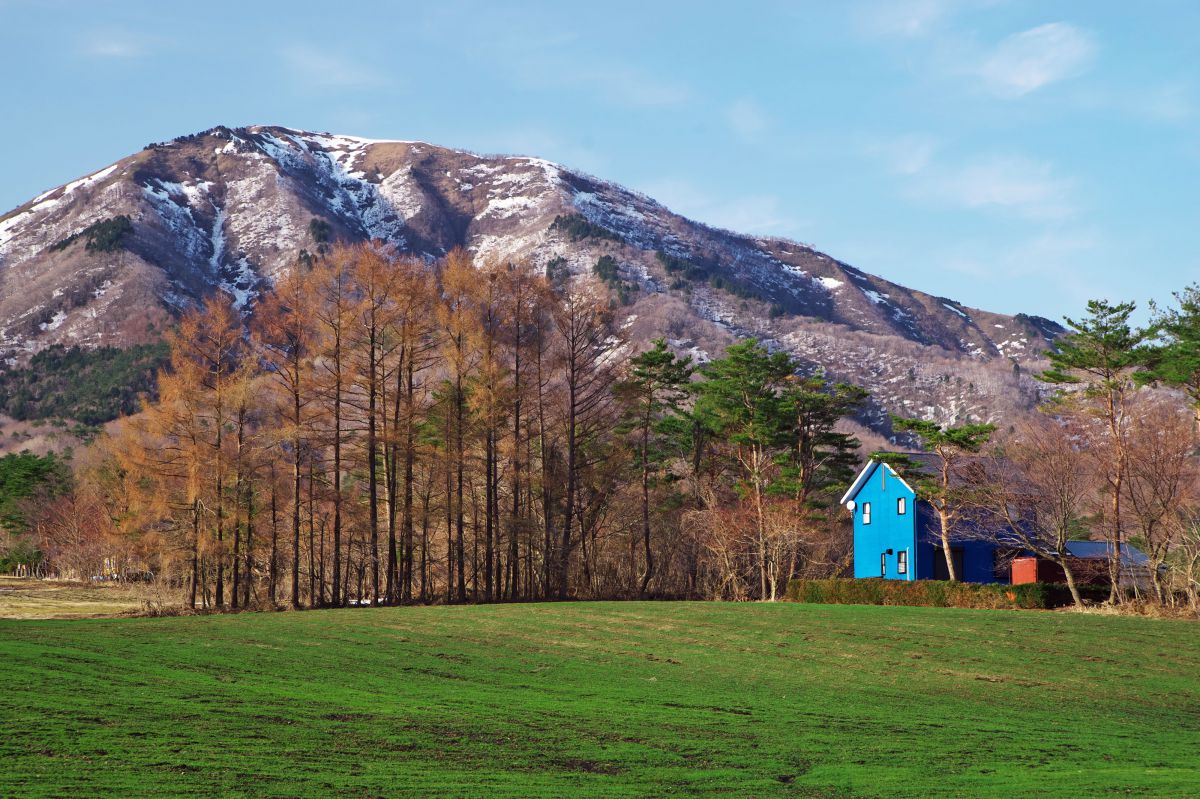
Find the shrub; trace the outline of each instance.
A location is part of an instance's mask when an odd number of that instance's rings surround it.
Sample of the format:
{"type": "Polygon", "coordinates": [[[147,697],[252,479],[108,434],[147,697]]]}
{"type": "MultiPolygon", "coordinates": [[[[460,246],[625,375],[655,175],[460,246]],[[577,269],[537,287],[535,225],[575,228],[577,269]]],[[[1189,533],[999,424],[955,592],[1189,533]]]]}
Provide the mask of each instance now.
{"type": "MultiPolygon", "coordinates": [[[[880,578],[851,579],[837,578],[817,580],[794,580],[789,583],[786,595],[792,601],[821,604],[855,604],[997,609],[1045,609],[1067,606],[1073,603],[1066,584],[1037,583],[1014,585],[923,580],[913,581],[888,580],[880,578]]],[[[1097,600],[1107,596],[1107,588],[1097,592],[1097,586],[1079,586],[1085,599],[1097,600]]]]}
{"type": "Polygon", "coordinates": [[[122,349],[103,347],[92,350],[54,345],[34,354],[28,367],[0,368],[0,411],[19,420],[66,418],[88,425],[97,425],[138,410],[142,392],[153,397],[156,386],[157,370],[167,362],[167,345],[160,343],[122,349]]]}
{"type": "Polygon", "coordinates": [[[19,534],[26,532],[29,525],[29,513],[34,507],[29,501],[42,501],[64,494],[71,488],[72,476],[70,469],[64,458],[53,453],[41,456],[25,451],[0,456],[0,527],[19,534]]]}
{"type": "Polygon", "coordinates": [[[673,255],[660,251],[656,251],[656,258],[669,275],[677,275],[688,281],[704,282],[710,279],[710,271],[704,266],[698,265],[673,255]]]}
{"type": "MultiPolygon", "coordinates": [[[[706,283],[715,289],[726,292],[742,299],[766,302],[771,302],[771,297],[732,275],[719,273],[721,266],[717,260],[701,258],[689,260],[661,251],[656,251],[655,258],[673,280],[670,285],[672,289],[686,288],[688,282],[695,283],[706,283]]],[[[775,302],[770,311],[771,318],[778,318],[786,313],[785,307],[775,302]]]]}
{"type": "Polygon", "coordinates": [[[85,248],[87,252],[111,252],[119,249],[124,236],[132,231],[133,227],[130,219],[126,214],[96,222],[79,232],[57,242],[49,247],[50,251],[61,251],[82,237],[86,238],[85,248]]]}
{"type": "Polygon", "coordinates": [[[319,244],[331,241],[332,235],[332,229],[328,222],[322,219],[312,218],[309,224],[309,234],[313,241],[319,244]]]}
{"type": "Polygon", "coordinates": [[[614,286],[619,285],[620,279],[618,265],[614,258],[609,255],[604,255],[599,258],[592,270],[597,277],[610,286],[614,286]]]}
{"type": "Polygon", "coordinates": [[[579,214],[557,215],[550,228],[553,231],[561,231],[573,242],[589,238],[600,239],[605,239],[621,243],[625,240],[618,234],[600,225],[591,222],[579,214]]]}
{"type": "Polygon", "coordinates": [[[554,258],[547,262],[545,269],[545,274],[548,281],[556,285],[560,283],[569,276],[569,267],[566,259],[560,256],[554,258]]]}

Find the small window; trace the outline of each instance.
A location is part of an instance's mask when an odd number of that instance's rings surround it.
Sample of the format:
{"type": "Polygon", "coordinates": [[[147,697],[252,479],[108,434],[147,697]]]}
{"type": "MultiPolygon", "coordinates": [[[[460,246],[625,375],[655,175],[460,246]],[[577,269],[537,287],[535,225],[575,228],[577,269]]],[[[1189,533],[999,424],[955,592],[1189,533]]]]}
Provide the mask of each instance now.
{"type": "Polygon", "coordinates": [[[863,504],[862,517],[864,525],[871,523],[871,504],[867,502],[863,504]]]}
{"type": "Polygon", "coordinates": [[[886,553],[881,553],[881,577],[886,577],[887,567],[887,557],[886,553]]]}
{"type": "Polygon", "coordinates": [[[897,501],[897,511],[898,515],[906,515],[906,497],[900,497],[897,501]]]}
{"type": "Polygon", "coordinates": [[[908,550],[902,550],[897,553],[898,560],[897,565],[897,573],[904,576],[908,571],[907,566],[908,554],[908,550]]]}

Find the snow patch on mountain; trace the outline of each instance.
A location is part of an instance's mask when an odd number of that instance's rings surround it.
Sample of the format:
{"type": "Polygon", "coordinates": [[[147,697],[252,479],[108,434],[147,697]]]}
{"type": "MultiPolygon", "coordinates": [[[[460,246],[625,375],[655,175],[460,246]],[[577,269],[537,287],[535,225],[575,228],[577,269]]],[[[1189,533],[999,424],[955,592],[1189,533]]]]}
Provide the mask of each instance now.
{"type": "Polygon", "coordinates": [[[500,219],[508,218],[514,215],[537,207],[539,203],[536,199],[519,195],[510,197],[499,197],[490,199],[488,205],[480,216],[486,217],[490,216],[500,219]]]}
{"type": "Polygon", "coordinates": [[[943,307],[951,311],[964,319],[970,321],[970,316],[964,312],[960,309],[949,303],[944,302],[941,303],[943,307]]]}
{"type": "Polygon", "coordinates": [[[65,311],[59,310],[54,315],[48,322],[39,323],[39,328],[44,332],[56,330],[66,321],[67,315],[65,311]]]}
{"type": "Polygon", "coordinates": [[[143,184],[143,192],[162,224],[174,234],[179,249],[190,258],[195,259],[203,254],[208,241],[193,215],[191,207],[187,203],[186,193],[172,191],[177,184],[166,184],[162,181],[155,180],[143,184]]]}
{"type": "MultiPolygon", "coordinates": [[[[103,180],[119,168],[121,164],[117,163],[90,175],[69,183],[61,187],[61,194],[51,202],[57,203],[78,189],[91,186],[103,180]]],[[[58,191],[57,187],[39,195],[33,202],[35,206],[48,197],[58,191]]]]}

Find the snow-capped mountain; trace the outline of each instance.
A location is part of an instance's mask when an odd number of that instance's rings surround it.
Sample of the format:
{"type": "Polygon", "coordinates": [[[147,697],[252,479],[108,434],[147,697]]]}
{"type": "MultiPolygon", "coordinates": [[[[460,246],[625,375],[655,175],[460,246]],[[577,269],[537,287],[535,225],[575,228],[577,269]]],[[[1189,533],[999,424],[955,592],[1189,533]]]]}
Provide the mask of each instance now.
{"type": "Polygon", "coordinates": [[[703,360],[737,336],[754,335],[871,389],[888,410],[946,418],[992,418],[1026,404],[1034,392],[1020,365],[1037,358],[1061,328],[1045,319],[986,312],[877,278],[803,244],[718,230],[683,218],[644,195],[537,158],[476,155],[419,142],[382,141],[264,126],[234,129],[220,127],[149,147],[102,170],[40,195],[0,218],[0,358],[19,359],[51,343],[120,346],[158,338],[173,314],[219,286],[250,308],[257,293],[323,240],[385,239],[403,250],[434,257],[462,245],[481,258],[526,258],[575,275],[590,275],[598,258],[608,254],[617,264],[616,285],[627,303],[628,327],[635,338],[663,335],[703,360]]]}

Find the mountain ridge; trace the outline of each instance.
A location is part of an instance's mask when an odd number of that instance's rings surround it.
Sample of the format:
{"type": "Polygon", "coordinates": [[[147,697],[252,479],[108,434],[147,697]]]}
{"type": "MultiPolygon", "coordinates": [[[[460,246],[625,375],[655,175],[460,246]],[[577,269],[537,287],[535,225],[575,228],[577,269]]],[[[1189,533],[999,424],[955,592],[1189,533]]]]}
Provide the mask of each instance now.
{"type": "Polygon", "coordinates": [[[220,287],[246,307],[282,272],[329,241],[381,240],[431,260],[462,246],[479,258],[527,259],[580,280],[594,280],[596,262],[607,255],[612,263],[606,281],[624,298],[632,338],[664,337],[703,360],[735,338],[752,335],[797,354],[813,366],[877,390],[900,370],[904,382],[882,406],[942,418],[995,418],[1028,405],[1038,395],[1026,372],[1062,328],[1040,317],[992,313],[882,279],[805,244],[778,237],[745,235],[686,219],[646,195],[540,158],[482,155],[417,141],[381,140],[264,125],[239,128],[218,127],[152,145],[89,175],[47,191],[0,217],[0,358],[16,363],[52,343],[125,346],[156,340],[178,312],[220,287]],[[130,223],[111,250],[97,251],[79,238],[90,227],[122,216],[130,223]],[[973,400],[944,387],[965,372],[982,375],[970,384],[996,383],[973,400]]]}

